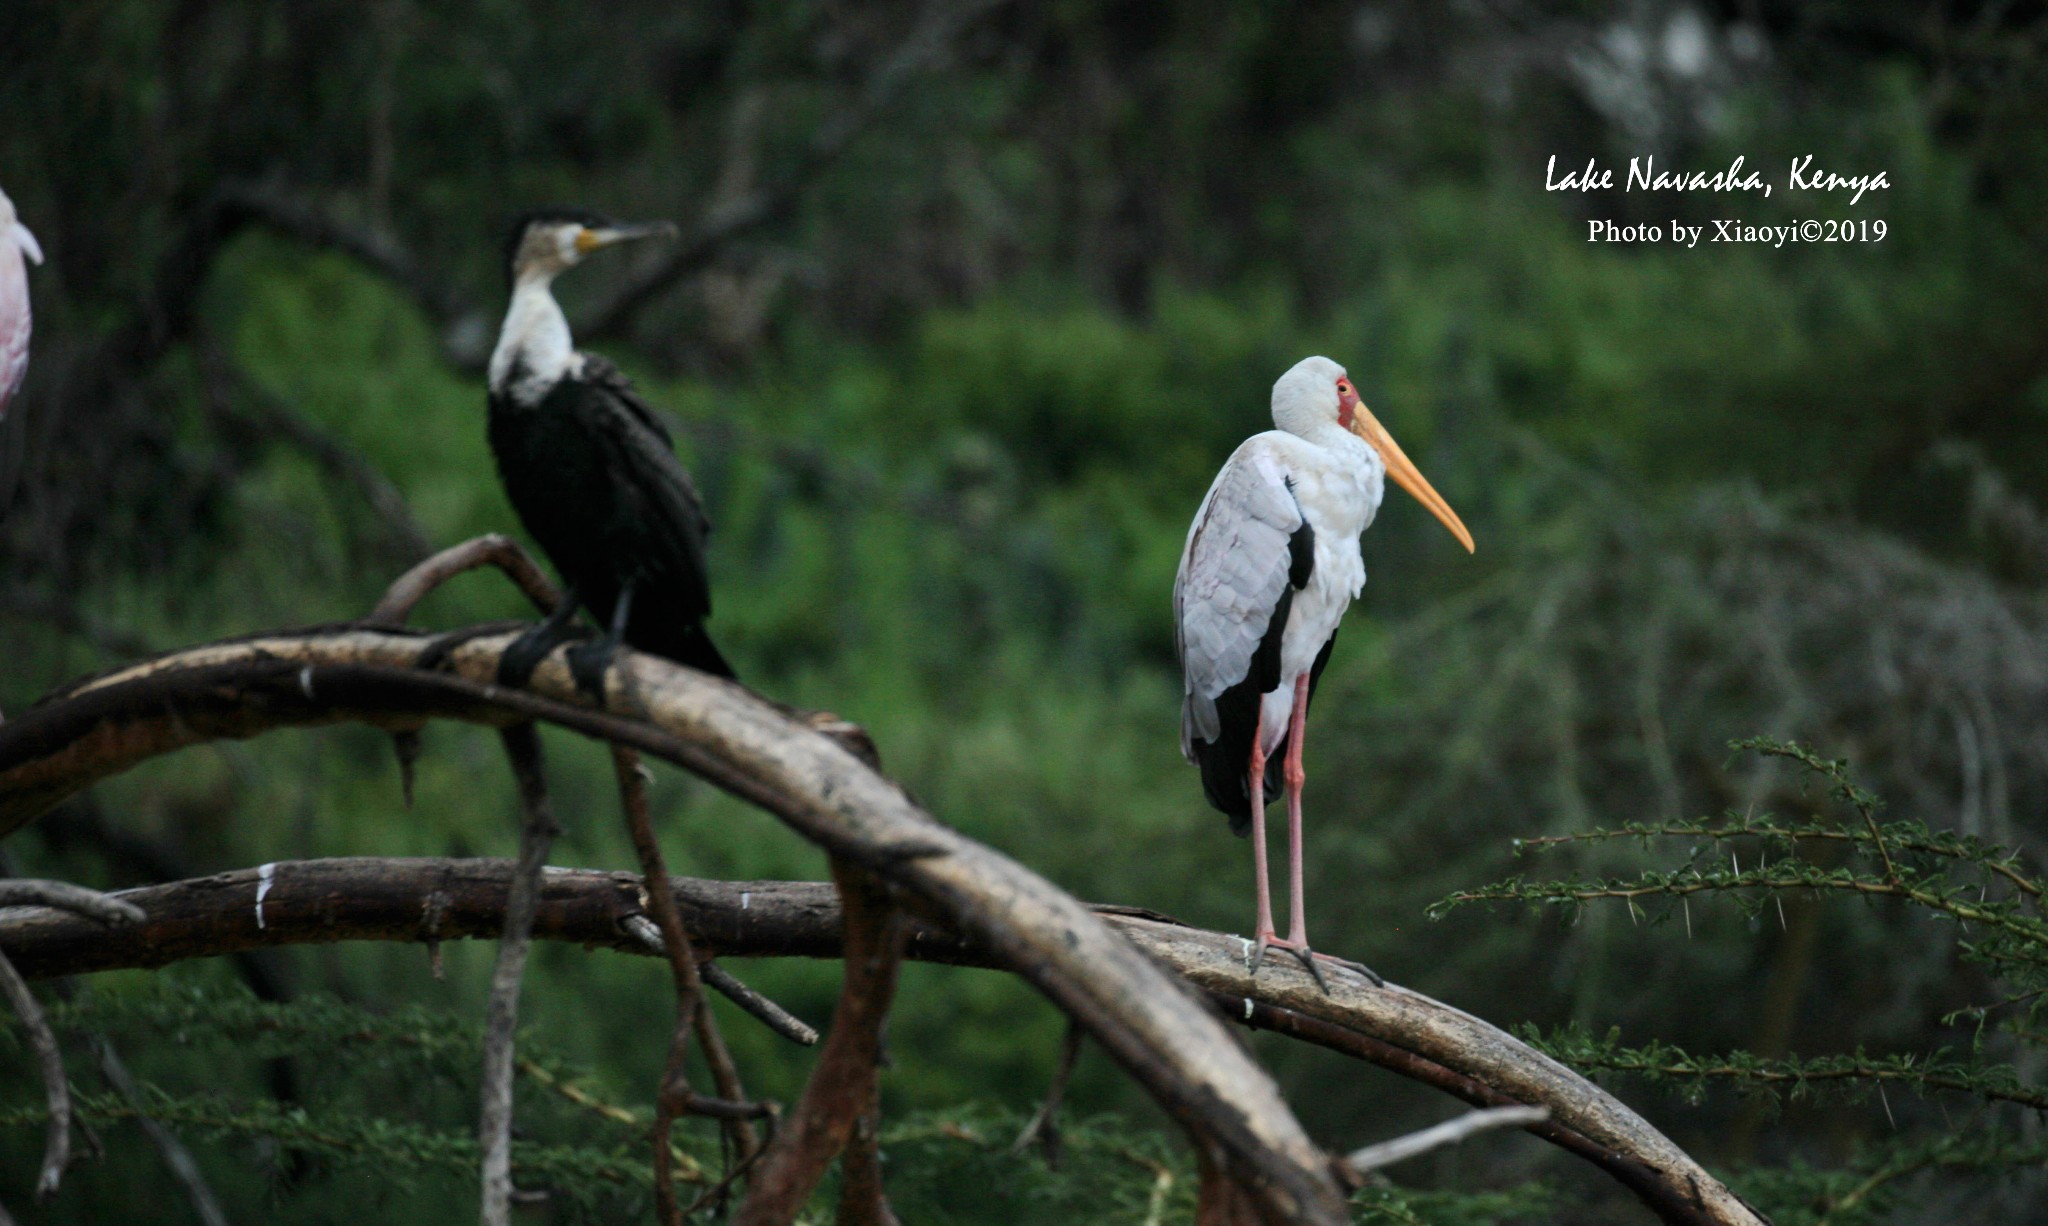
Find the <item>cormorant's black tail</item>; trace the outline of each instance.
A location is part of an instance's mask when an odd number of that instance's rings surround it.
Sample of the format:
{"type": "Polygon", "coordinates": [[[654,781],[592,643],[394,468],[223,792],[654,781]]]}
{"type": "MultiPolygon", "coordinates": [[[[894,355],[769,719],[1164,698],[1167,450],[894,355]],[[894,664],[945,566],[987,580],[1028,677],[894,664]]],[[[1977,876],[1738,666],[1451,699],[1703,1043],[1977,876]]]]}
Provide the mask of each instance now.
{"type": "Polygon", "coordinates": [[[702,627],[697,627],[684,636],[679,651],[662,653],[682,664],[708,674],[729,679],[736,679],[734,671],[702,627]]]}
{"type": "Polygon", "coordinates": [[[641,625],[637,623],[629,628],[625,641],[635,648],[661,656],[702,672],[735,680],[734,671],[701,625],[677,626],[672,623],[655,627],[641,625]]]}

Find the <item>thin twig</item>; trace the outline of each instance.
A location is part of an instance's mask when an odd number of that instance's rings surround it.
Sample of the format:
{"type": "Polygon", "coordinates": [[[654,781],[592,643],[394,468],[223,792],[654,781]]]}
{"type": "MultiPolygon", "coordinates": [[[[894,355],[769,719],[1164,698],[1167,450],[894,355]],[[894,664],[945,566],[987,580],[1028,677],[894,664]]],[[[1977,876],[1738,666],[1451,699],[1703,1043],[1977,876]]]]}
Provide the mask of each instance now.
{"type": "MultiPolygon", "coordinates": [[[[665,1226],[680,1226],[684,1212],[676,1197],[670,1162],[671,1134],[675,1120],[686,1112],[691,1095],[686,1073],[686,1056],[702,991],[697,965],[672,894],[666,888],[667,876],[664,858],[652,829],[641,766],[637,751],[613,746],[613,764],[630,835],[641,864],[647,902],[661,934],[674,985],[677,1012],[662,1080],[658,1090],[653,1134],[656,1213],[665,1226]]],[[[736,1155],[735,1168],[753,1155],[751,1146],[736,1155]]]]}
{"type": "Polygon", "coordinates": [[[819,1039],[818,1031],[793,1015],[777,1003],[731,974],[716,962],[701,963],[699,970],[704,981],[772,1030],[795,1043],[805,1046],[815,1045],[819,1039]]]}
{"type": "Polygon", "coordinates": [[[560,592],[519,544],[503,534],[492,533],[467,540],[423,560],[394,581],[366,620],[378,624],[402,624],[424,597],[456,575],[488,565],[500,568],[543,613],[552,612],[560,602],[560,592]]]}
{"type": "MultiPolygon", "coordinates": [[[[750,1112],[719,1117],[725,1126],[725,1137],[732,1151],[730,1161],[745,1161],[760,1149],[760,1143],[749,1120],[763,1118],[771,1109],[765,1104],[756,1104],[749,1101],[742,1085],[737,1066],[710,1010],[708,999],[699,992],[692,1026],[721,1099],[750,1107],[750,1112]]],[[[693,1113],[702,1114],[702,1097],[698,1096],[693,1105],[693,1113]]]]}
{"type": "Polygon", "coordinates": [[[184,1188],[195,1213],[205,1226],[229,1226],[229,1221],[190,1151],[171,1130],[149,1113],[140,1089],[113,1046],[102,1034],[90,1036],[105,1081],[135,1109],[137,1121],[171,1173],[184,1188]]]}
{"type": "Polygon", "coordinates": [[[1353,1151],[1344,1161],[1355,1171],[1364,1174],[1403,1161],[1434,1149],[1458,1143],[1477,1133],[1498,1128],[1534,1124],[1548,1120],[1549,1111],[1541,1106],[1512,1105],[1475,1110],[1436,1125],[1353,1151]]]}
{"type": "MultiPolygon", "coordinates": [[[[701,981],[719,992],[779,1035],[803,1046],[815,1045],[819,1037],[818,1032],[775,1002],[743,982],[714,961],[705,961],[698,966],[701,981]]],[[[657,925],[645,915],[631,915],[622,920],[622,927],[650,950],[664,956],[666,948],[657,925]]]]}
{"type": "Polygon", "coordinates": [[[63,1060],[54,1035],[41,1008],[25,980],[6,957],[0,953],[0,990],[19,1016],[42,1071],[48,1114],[45,1152],[36,1187],[37,1199],[46,1200],[57,1191],[70,1155],[71,1102],[63,1060]]]}
{"type": "Polygon", "coordinates": [[[374,464],[338,436],[315,424],[237,365],[210,337],[202,336],[198,352],[212,392],[208,399],[213,420],[233,430],[256,436],[268,443],[286,443],[307,457],[329,480],[349,488],[363,501],[380,524],[387,539],[389,560],[401,566],[416,563],[434,552],[424,530],[398,487],[374,464]]]}
{"type": "Polygon", "coordinates": [[[524,723],[505,727],[500,734],[519,787],[522,813],[520,855],[507,898],[504,927],[487,1004],[479,1128],[483,1158],[480,1220],[484,1226],[506,1226],[513,1197],[511,1174],[511,1130],[515,1060],[514,1045],[520,991],[548,848],[557,832],[544,780],[540,741],[534,724],[524,723]]]}
{"type": "Polygon", "coordinates": [[[1061,1156],[1062,1140],[1057,1121],[1057,1113],[1078,1058],[1086,1031],[1075,1021],[1070,1020],[1062,1041],[1060,1053],[1043,1103],[1019,1134],[1011,1148],[1011,1154],[1021,1154],[1035,1142],[1040,1143],[1047,1168],[1057,1169],[1061,1156]]]}
{"type": "Polygon", "coordinates": [[[147,918],[143,910],[131,902],[94,890],[66,882],[41,879],[13,878],[0,881],[0,906],[45,906],[79,913],[109,925],[139,923],[147,918]]]}

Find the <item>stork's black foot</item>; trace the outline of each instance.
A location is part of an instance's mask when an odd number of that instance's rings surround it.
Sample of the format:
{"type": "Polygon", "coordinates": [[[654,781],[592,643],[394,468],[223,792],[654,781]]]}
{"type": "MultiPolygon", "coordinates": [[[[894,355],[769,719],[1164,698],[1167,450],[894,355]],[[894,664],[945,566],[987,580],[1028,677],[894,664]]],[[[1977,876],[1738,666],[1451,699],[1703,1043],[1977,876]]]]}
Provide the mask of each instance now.
{"type": "Polygon", "coordinates": [[[1354,972],[1366,979],[1375,987],[1386,987],[1386,982],[1383,977],[1366,965],[1355,961],[1317,952],[1313,957],[1354,972]]]}
{"type": "Polygon", "coordinates": [[[1325,996],[1331,996],[1329,985],[1318,962],[1318,956],[1305,945],[1297,947],[1283,945],[1278,947],[1293,955],[1311,975],[1325,996]]]}
{"type": "Polygon", "coordinates": [[[502,653],[497,671],[497,682],[502,685],[524,688],[540,663],[557,647],[573,635],[569,627],[549,621],[535,626],[520,635],[502,653]]]}
{"type": "Polygon", "coordinates": [[[614,638],[606,638],[579,643],[571,647],[566,654],[566,662],[578,691],[601,704],[605,695],[605,677],[612,664],[618,644],[614,638]]]}
{"type": "Polygon", "coordinates": [[[1254,977],[1269,951],[1282,951],[1294,957],[1313,978],[1326,996],[1332,994],[1321,964],[1327,963],[1356,972],[1378,987],[1386,986],[1383,978],[1364,964],[1314,951],[1303,941],[1293,941],[1268,932],[1258,939],[1249,964],[1250,972],[1254,977]]]}

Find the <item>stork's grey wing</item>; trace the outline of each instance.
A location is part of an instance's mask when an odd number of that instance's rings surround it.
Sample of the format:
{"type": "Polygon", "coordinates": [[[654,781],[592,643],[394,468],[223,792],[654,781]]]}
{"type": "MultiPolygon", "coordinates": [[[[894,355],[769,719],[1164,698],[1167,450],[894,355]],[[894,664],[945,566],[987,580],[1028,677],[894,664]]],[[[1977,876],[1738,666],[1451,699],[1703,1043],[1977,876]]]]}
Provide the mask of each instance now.
{"type": "Polygon", "coordinates": [[[1286,466],[1264,437],[1256,436],[1239,447],[1218,475],[1191,526],[1175,587],[1176,643],[1184,678],[1183,751],[1194,762],[1194,740],[1214,741],[1221,731],[1215,702],[1227,689],[1245,679],[1285,590],[1305,584],[1312,560],[1297,544],[1308,539],[1303,513],[1290,488],[1286,466]]]}

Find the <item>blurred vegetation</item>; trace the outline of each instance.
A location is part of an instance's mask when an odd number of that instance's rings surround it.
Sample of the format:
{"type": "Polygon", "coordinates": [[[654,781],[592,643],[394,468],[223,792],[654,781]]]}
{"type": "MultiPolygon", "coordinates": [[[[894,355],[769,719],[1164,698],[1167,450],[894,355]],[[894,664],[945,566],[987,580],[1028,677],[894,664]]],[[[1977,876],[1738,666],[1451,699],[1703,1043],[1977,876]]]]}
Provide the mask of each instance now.
{"type": "MultiPolygon", "coordinates": [[[[1708,881],[1738,820],[1827,823],[1801,764],[1728,752],[1729,738],[1765,732],[1843,754],[1918,838],[2034,869],[2048,809],[2048,220],[2047,29],[2024,8],[1890,4],[1176,4],[1019,0],[969,22],[828,165],[803,162],[816,127],[849,113],[920,17],[915,4],[21,2],[0,6],[0,179],[44,246],[30,382],[6,424],[25,459],[0,526],[0,710],[146,649],[362,612],[415,548],[515,525],[489,470],[475,357],[495,326],[500,230],[517,207],[556,199],[690,223],[797,173],[791,204],[597,341],[670,413],[712,510],[718,640],[755,688],[865,723],[891,767],[935,812],[1078,892],[1227,929],[1249,922],[1248,862],[1179,759],[1168,591],[1189,516],[1228,449],[1263,425],[1271,378],[1306,352],[1334,355],[1479,538],[1470,560],[1397,495],[1364,542],[1372,579],[1324,678],[1310,768],[1311,908],[1326,946],[1499,1023],[1534,1025],[1784,1221],[2031,1222],[2044,1189],[2035,1123],[2020,1107],[1906,1076],[1879,1099],[1749,1095],[1760,1069],[1930,1070],[1945,1049],[2042,1093],[2033,999],[1980,1018],[2014,968],[1983,960],[1983,924],[1931,924],[1910,904],[1823,897],[1749,859],[1775,836],[1743,832],[1729,880],[1645,926],[1634,909],[1457,908],[1431,923],[1428,904],[1515,872],[1515,847],[1571,831],[1672,828],[1701,858],[1673,874],[1632,838],[1576,844],[1583,880],[1708,881]],[[1779,169],[1808,152],[1827,168],[1889,177],[1864,199],[1545,194],[1544,161],[1779,169]],[[1681,248],[1587,244],[1587,219],[1704,221],[1736,211],[1751,222],[1882,216],[1881,245],[1681,248]],[[268,192],[399,249],[404,276],[278,223],[221,221],[228,186],[268,192]],[[1756,1061],[1741,1079],[1682,1075],[1691,1051],[1756,1061]]],[[[327,948],[91,982],[67,1023],[113,1036],[237,1218],[441,1220],[470,1213],[468,1098],[488,950],[449,948],[444,980],[415,948],[327,948]]],[[[911,966],[891,1028],[889,1179],[908,1222],[1185,1220],[1193,1176],[1159,1119],[1098,1052],[1082,1057],[1062,1171],[1007,1151],[1048,1076],[1064,1023],[1025,988],[991,973],[911,966]]],[[[319,854],[509,854],[512,790],[488,737],[434,728],[409,812],[383,739],[354,729],[197,750],[114,781],[8,844],[19,869],[108,885],[319,854]]],[[[544,1075],[642,1115],[661,1059],[666,987],[651,962],[538,949],[524,1016],[544,1075]]],[[[1403,1167],[1361,1201],[1361,1221],[1638,1221],[1640,1213],[1598,1175],[1520,1135],[1492,1135],[1403,1167]]],[[[644,1218],[630,1131],[527,1076],[519,1089],[530,1179],[561,1191],[533,1220],[644,1218]]],[[[656,793],[673,870],[715,876],[819,876],[813,850],[695,780],[663,775],[656,793]]],[[[1434,1121],[1449,1105],[1421,1088],[1257,1038],[1315,1136],[1341,1149],[1434,1121]]],[[[179,1192],[72,1042],[70,1058],[106,1157],[77,1169],[46,1221],[184,1212],[179,1192]]],[[[550,746],[567,863],[630,865],[602,755],[566,739],[550,746]]],[[[38,1149],[30,1069],[6,1061],[0,1200],[22,1206],[38,1149]]],[[[788,1100],[809,1062],[735,1013],[725,1024],[751,1091],[788,1100]]],[[[835,967],[762,963],[741,973],[813,1022],[828,1017],[835,967]]],[[[439,626],[526,613],[503,584],[478,576],[432,598],[421,618],[439,626]]],[[[645,267],[620,256],[562,283],[573,321],[645,267]]],[[[1816,842],[1799,872],[1870,872],[1816,842]]]]}

